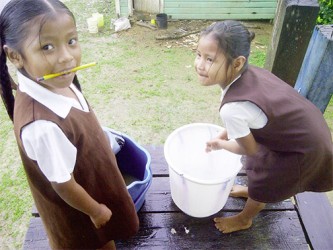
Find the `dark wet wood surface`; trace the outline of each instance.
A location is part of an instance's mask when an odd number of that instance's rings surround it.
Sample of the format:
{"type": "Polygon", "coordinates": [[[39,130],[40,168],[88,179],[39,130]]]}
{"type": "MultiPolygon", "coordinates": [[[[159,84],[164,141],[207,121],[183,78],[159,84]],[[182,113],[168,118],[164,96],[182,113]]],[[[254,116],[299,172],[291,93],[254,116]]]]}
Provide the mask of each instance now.
{"type": "MultiPolygon", "coordinates": [[[[140,221],[140,229],[137,235],[130,240],[117,242],[117,249],[309,249],[310,244],[295,206],[291,200],[267,205],[265,209],[254,220],[253,225],[250,229],[229,234],[222,234],[215,228],[213,220],[214,216],[229,216],[237,213],[242,210],[246,200],[229,197],[225,207],[216,215],[205,218],[193,218],[181,212],[173,202],[171,197],[170,190],[167,164],[164,158],[162,146],[146,146],[152,157],[151,167],[153,174],[153,179],[151,187],[147,193],[145,202],[138,214],[140,221]]],[[[32,218],[26,236],[23,249],[49,249],[46,235],[41,220],[38,216],[38,212],[34,210],[32,218]]],[[[246,184],[246,175],[241,171],[237,177],[236,182],[246,184]]]]}

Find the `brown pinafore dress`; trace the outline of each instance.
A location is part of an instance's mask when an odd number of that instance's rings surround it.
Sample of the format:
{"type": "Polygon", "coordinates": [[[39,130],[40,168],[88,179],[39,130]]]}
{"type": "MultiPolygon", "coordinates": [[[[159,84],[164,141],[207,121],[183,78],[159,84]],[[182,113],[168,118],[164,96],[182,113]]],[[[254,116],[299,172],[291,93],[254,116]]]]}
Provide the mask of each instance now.
{"type": "Polygon", "coordinates": [[[259,146],[259,152],[252,156],[246,156],[245,168],[248,176],[248,183],[249,197],[260,202],[278,202],[304,191],[325,192],[333,189],[333,147],[331,134],[320,110],[308,100],[299,94],[296,90],[268,71],[257,67],[249,66],[239,79],[232,84],[222,100],[221,107],[227,102],[244,101],[249,101],[261,108],[268,118],[267,124],[262,129],[250,129],[259,146]]]}
{"type": "Polygon", "coordinates": [[[92,110],[86,112],[73,108],[65,119],[60,118],[50,110],[26,94],[18,90],[16,95],[14,115],[14,129],[20,153],[34,200],[48,235],[50,244],[53,249],[96,249],[101,247],[110,240],[125,239],[137,233],[139,223],[134,204],[119,170],[113,153],[103,131],[92,110]],[[40,170],[36,162],[30,159],[25,153],[20,136],[22,127],[36,120],[47,120],[56,123],[61,129],[70,141],[77,149],[77,158],[73,173],[76,182],[82,186],[97,202],[105,204],[112,212],[112,216],[109,222],[100,229],[96,229],[91,221],[89,216],[73,208],[63,201],[53,189],[50,183],[40,170]]]}

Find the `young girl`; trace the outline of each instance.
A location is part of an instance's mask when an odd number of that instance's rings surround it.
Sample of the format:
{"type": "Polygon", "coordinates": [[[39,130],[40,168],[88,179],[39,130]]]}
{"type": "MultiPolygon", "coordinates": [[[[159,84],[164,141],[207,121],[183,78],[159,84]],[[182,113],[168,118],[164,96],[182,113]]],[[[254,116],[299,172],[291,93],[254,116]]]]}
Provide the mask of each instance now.
{"type": "Polygon", "coordinates": [[[215,23],[202,32],[198,45],[195,67],[199,79],[203,86],[219,85],[222,89],[222,100],[220,110],[220,115],[226,129],[216,138],[208,142],[206,152],[223,149],[245,156],[244,163],[248,178],[248,187],[234,185],[231,195],[237,197],[244,197],[248,199],[243,210],[238,214],[231,217],[214,219],[216,228],[224,233],[228,233],[249,228],[252,224],[253,218],[265,207],[265,203],[279,202],[303,191],[325,192],[333,189],[333,165],[332,138],[327,125],[320,111],[309,101],[300,95],[290,86],[266,70],[248,65],[248,59],[250,52],[250,43],[254,36],[240,22],[227,20],[215,23]]]}
{"type": "Polygon", "coordinates": [[[34,200],[47,232],[52,249],[115,249],[114,239],[127,239],[138,231],[138,219],[133,202],[117,166],[116,160],[109,143],[96,117],[79,90],[78,83],[72,84],[75,73],[69,73],[53,79],[37,82],[37,78],[48,74],[62,72],[81,65],[81,53],[75,21],[73,15],[62,2],[55,0],[12,0],[6,6],[0,15],[0,33],[1,41],[0,52],[1,94],[9,116],[14,122],[14,129],[20,153],[34,200]],[[15,106],[11,86],[11,80],[6,63],[7,57],[18,70],[18,86],[15,98],[15,106]]]}

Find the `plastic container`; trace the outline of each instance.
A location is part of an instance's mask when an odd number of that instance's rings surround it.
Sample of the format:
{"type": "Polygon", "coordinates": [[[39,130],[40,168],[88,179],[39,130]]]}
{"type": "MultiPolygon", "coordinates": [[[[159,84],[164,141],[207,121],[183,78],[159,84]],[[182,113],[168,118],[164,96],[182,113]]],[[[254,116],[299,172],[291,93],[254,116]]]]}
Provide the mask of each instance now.
{"type": "Polygon", "coordinates": [[[123,175],[129,192],[132,198],[135,205],[136,211],[139,211],[143,204],[145,200],[145,196],[151,184],[152,180],[152,175],[150,167],[151,161],[151,157],[147,150],[142,147],[138,144],[132,139],[126,135],[122,133],[122,137],[125,139],[125,143],[121,150],[116,154],[117,163],[120,170],[123,175]],[[130,177],[129,184],[125,179],[130,177]]]}
{"type": "Polygon", "coordinates": [[[240,160],[241,156],[225,150],[219,150],[208,153],[205,150],[207,141],[217,136],[223,128],[217,125],[202,123],[195,123],[180,127],[171,133],[166,140],[164,147],[164,154],[169,167],[169,170],[171,195],[174,202],[184,213],[194,217],[208,217],[218,212],[224,207],[234,182],[236,176],[242,167],[240,160]]]}
{"type": "Polygon", "coordinates": [[[97,17],[91,17],[87,19],[88,29],[89,33],[93,34],[98,33],[98,21],[97,17]]]}
{"type": "Polygon", "coordinates": [[[97,19],[97,23],[98,29],[100,29],[104,27],[104,18],[103,14],[97,13],[93,13],[92,16],[93,17],[97,19]]]}
{"type": "Polygon", "coordinates": [[[167,29],[167,14],[163,13],[160,13],[156,15],[156,21],[158,28],[163,29],[167,29]]]}

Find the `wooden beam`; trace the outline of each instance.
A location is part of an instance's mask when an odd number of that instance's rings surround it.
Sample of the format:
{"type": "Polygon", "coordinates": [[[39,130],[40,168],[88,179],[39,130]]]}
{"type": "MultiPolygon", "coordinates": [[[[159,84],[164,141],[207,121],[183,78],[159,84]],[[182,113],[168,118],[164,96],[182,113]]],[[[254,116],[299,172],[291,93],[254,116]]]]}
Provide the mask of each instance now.
{"type": "Polygon", "coordinates": [[[302,66],[295,85],[295,89],[313,103],[324,113],[333,93],[333,72],[332,68],[333,62],[333,25],[317,25],[314,29],[302,66]]]}
{"type": "Polygon", "coordinates": [[[292,86],[294,86],[301,67],[306,50],[312,34],[313,29],[315,25],[319,10],[318,2],[314,0],[281,0],[279,3],[274,21],[273,31],[270,45],[266,57],[265,68],[292,86]]]}
{"type": "Polygon", "coordinates": [[[117,17],[119,18],[121,13],[120,6],[120,0],[115,0],[115,4],[116,12],[117,17]]]}

